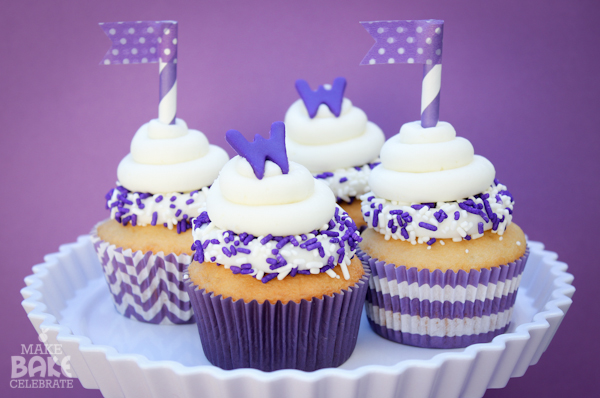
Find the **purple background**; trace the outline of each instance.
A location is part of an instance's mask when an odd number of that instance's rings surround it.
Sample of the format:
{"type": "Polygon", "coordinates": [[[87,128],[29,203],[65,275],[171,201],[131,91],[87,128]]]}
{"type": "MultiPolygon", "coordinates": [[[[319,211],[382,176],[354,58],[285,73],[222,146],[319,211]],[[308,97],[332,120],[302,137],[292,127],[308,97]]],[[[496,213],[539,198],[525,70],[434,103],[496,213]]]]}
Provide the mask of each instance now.
{"type": "Polygon", "coordinates": [[[599,121],[598,35],[599,7],[595,1],[396,1],[361,2],[313,0],[296,3],[277,1],[252,6],[249,1],[201,2],[112,1],[93,2],[20,0],[0,2],[2,126],[0,153],[1,162],[3,275],[0,281],[3,314],[0,359],[0,390],[3,396],[101,396],[97,390],[84,390],[76,380],[73,390],[9,390],[10,356],[20,354],[20,344],[37,343],[35,333],[20,304],[24,276],[48,253],[88,232],[96,222],[106,217],[103,195],[115,183],[117,163],[128,151],[130,141],[138,126],[157,116],[158,74],[156,65],[98,66],[110,43],[96,23],[124,20],[169,19],[179,20],[178,116],[232,153],[223,136],[232,127],[251,137],[256,133],[266,134],[272,121],[282,120],[288,106],[297,98],[293,83],[298,77],[308,80],[313,88],[341,76],[348,78],[347,96],[390,136],[397,133],[402,123],[419,119],[421,65],[358,66],[374,41],[358,22],[371,20],[436,18],[446,20],[440,116],[472,142],[477,152],[494,162],[499,179],[507,185],[517,200],[515,219],[531,239],[544,242],[548,250],[556,251],[575,276],[575,302],[541,361],[520,378],[512,379],[504,390],[489,390],[485,397],[522,396],[587,396],[600,388],[597,372],[600,322],[592,297],[597,297],[599,269],[596,253],[598,244],[593,235],[599,216],[599,121]]]}

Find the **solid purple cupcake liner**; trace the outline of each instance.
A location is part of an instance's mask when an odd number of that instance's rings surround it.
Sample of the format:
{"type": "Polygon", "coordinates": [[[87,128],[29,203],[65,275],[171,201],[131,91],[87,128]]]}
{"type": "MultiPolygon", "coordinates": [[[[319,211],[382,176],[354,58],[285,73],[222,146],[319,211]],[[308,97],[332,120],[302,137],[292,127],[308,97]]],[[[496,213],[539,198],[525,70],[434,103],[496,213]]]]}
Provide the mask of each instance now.
{"type": "Polygon", "coordinates": [[[123,316],[143,322],[158,324],[186,324],[194,322],[193,310],[183,280],[186,268],[192,260],[191,256],[184,254],[179,255],[138,251],[134,252],[130,249],[119,248],[99,238],[94,227],[92,234],[92,242],[99,259],[116,310],[123,316]]]}
{"type": "Polygon", "coordinates": [[[505,332],[509,326],[519,284],[529,253],[528,248],[522,257],[513,262],[488,269],[455,272],[451,270],[446,271],[408,268],[380,261],[359,250],[357,254],[363,263],[371,268],[372,273],[366,298],[366,311],[369,322],[373,330],[382,337],[403,344],[429,348],[456,348],[465,347],[472,344],[489,342],[496,336],[505,332]]]}
{"type": "Polygon", "coordinates": [[[265,371],[272,371],[282,369],[297,369],[307,371],[312,371],[322,368],[339,366],[349,358],[355,348],[363,305],[368,286],[370,271],[368,265],[363,265],[365,274],[356,284],[343,291],[321,299],[303,300],[299,303],[291,302],[284,304],[279,301],[273,305],[267,301],[261,304],[254,300],[250,302],[217,296],[196,287],[189,278],[184,281],[195,313],[203,350],[207,359],[214,365],[227,370],[239,368],[253,368],[265,371]]]}

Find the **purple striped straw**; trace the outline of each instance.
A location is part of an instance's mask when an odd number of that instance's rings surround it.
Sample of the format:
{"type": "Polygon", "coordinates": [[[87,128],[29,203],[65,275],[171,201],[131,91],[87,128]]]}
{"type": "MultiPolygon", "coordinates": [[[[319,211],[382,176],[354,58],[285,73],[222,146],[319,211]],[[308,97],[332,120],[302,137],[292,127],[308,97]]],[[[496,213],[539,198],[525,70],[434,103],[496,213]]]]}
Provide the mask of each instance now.
{"type": "Polygon", "coordinates": [[[405,63],[411,63],[423,64],[423,74],[421,104],[421,124],[424,128],[436,126],[439,119],[439,110],[441,83],[441,70],[443,31],[443,20],[393,20],[391,21],[376,21],[360,22],[376,41],[376,42],[359,64],[363,65],[405,63]]]}
{"type": "Polygon", "coordinates": [[[175,124],[176,118],[177,72],[177,55],[178,23],[174,21],[135,21],[131,22],[120,22],[100,23],[101,27],[113,44],[100,63],[105,65],[120,64],[153,63],[159,63],[159,113],[158,117],[161,122],[167,124],[175,124]]]}

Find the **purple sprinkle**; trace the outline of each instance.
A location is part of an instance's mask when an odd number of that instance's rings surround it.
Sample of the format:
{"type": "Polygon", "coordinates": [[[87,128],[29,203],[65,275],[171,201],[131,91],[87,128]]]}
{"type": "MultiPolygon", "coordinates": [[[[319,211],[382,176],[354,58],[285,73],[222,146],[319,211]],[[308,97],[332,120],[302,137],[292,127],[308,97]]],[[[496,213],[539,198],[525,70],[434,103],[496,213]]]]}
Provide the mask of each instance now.
{"type": "Polygon", "coordinates": [[[393,221],[395,220],[391,219],[388,222],[388,223],[387,227],[391,229],[393,226],[394,222],[393,221]]]}
{"type": "Polygon", "coordinates": [[[409,239],[409,235],[406,229],[404,228],[402,228],[401,231],[401,233],[404,238],[404,239],[408,240],[409,239]]]}
{"type": "Polygon", "coordinates": [[[349,178],[343,177],[341,179],[340,177],[339,183],[343,183],[349,180],[347,179],[349,178]]]}
{"type": "Polygon", "coordinates": [[[138,209],[144,209],[145,207],[145,205],[144,204],[140,204],[138,207],[140,208],[138,209]]]}
{"type": "Polygon", "coordinates": [[[162,201],[163,200],[163,196],[162,195],[158,195],[160,196],[156,197],[155,202],[158,203],[162,201]]]}
{"type": "Polygon", "coordinates": [[[378,225],[378,219],[379,211],[378,209],[374,209],[373,214],[373,222],[372,220],[373,227],[377,227],[378,225]]]}
{"type": "Polygon", "coordinates": [[[277,255],[279,252],[279,250],[277,249],[272,249],[272,251],[271,251],[273,255],[277,255]]]}
{"type": "Polygon", "coordinates": [[[420,222],[418,225],[423,228],[426,229],[433,231],[437,231],[437,227],[431,224],[423,222],[420,222]]]}
{"type": "Polygon", "coordinates": [[[122,215],[123,215],[128,212],[129,212],[129,209],[128,209],[121,207],[116,208],[118,209],[118,210],[121,214],[122,215]]]}
{"type": "Polygon", "coordinates": [[[266,275],[261,279],[262,283],[266,283],[275,278],[278,276],[278,273],[271,273],[266,275]]]}
{"type": "Polygon", "coordinates": [[[154,211],[152,216],[151,225],[156,226],[157,222],[157,219],[158,215],[156,211],[154,211]]]}
{"type": "Polygon", "coordinates": [[[402,214],[401,217],[408,223],[412,222],[412,218],[409,213],[406,212],[402,214]]]}
{"type": "Polygon", "coordinates": [[[371,196],[367,198],[367,200],[368,202],[372,201],[375,197],[376,196],[371,196]]]}
{"type": "Polygon", "coordinates": [[[222,251],[227,257],[231,257],[232,253],[229,251],[227,247],[222,247],[222,251]]]}
{"type": "Polygon", "coordinates": [[[487,215],[490,219],[492,218],[494,214],[487,199],[488,198],[484,199],[484,203],[485,209],[487,215]]]}
{"type": "Polygon", "coordinates": [[[193,190],[195,191],[191,191],[189,195],[192,196],[193,196],[198,193],[198,190],[193,190]]]}
{"type": "Polygon", "coordinates": [[[176,207],[174,204],[170,204],[170,206],[169,207],[173,209],[177,208],[176,207]]]}
{"type": "Polygon", "coordinates": [[[364,213],[364,215],[365,217],[369,217],[370,215],[370,211],[368,211],[364,213]]]}
{"type": "Polygon", "coordinates": [[[460,218],[460,214],[459,211],[456,211],[454,214],[454,219],[457,220],[460,218]]]}
{"type": "Polygon", "coordinates": [[[499,185],[500,183],[498,179],[496,178],[494,178],[494,183],[495,185],[499,185]]]}
{"type": "Polygon", "coordinates": [[[254,271],[251,269],[242,269],[241,274],[250,274],[254,271]]]}
{"type": "Polygon", "coordinates": [[[230,270],[234,273],[232,274],[239,274],[241,272],[241,268],[236,266],[230,266],[230,270]]]}
{"type": "Polygon", "coordinates": [[[372,171],[372,169],[380,164],[380,162],[374,162],[376,163],[371,163],[370,162],[369,167],[372,171]]]}
{"type": "Polygon", "coordinates": [[[337,238],[333,238],[328,241],[331,243],[339,243],[340,241],[340,239],[336,237],[337,238]]]}
{"type": "Polygon", "coordinates": [[[131,216],[128,216],[122,219],[122,223],[123,225],[127,225],[131,218],[131,216]]]}
{"type": "Polygon", "coordinates": [[[342,262],[345,256],[345,251],[342,251],[342,253],[339,253],[338,260],[337,262],[339,263],[343,263],[342,262]]]}
{"type": "Polygon", "coordinates": [[[398,228],[398,226],[394,225],[391,227],[391,230],[392,234],[396,233],[396,232],[398,228]]]}
{"type": "Polygon", "coordinates": [[[110,206],[110,208],[112,208],[119,205],[119,202],[115,202],[117,201],[113,202],[110,206]]]}
{"type": "Polygon", "coordinates": [[[321,246],[319,246],[318,249],[319,254],[321,258],[324,258],[325,257],[325,253],[323,247],[321,246]]]}
{"type": "Polygon", "coordinates": [[[301,236],[302,241],[306,241],[307,240],[307,236],[304,234],[299,235],[301,236]]]}
{"type": "Polygon", "coordinates": [[[291,242],[293,246],[297,247],[299,244],[295,237],[290,235],[290,242],[291,242]]]}
{"type": "Polygon", "coordinates": [[[328,223],[328,230],[330,230],[334,228],[336,224],[335,223],[333,220],[330,220],[328,223]]]}
{"type": "Polygon", "coordinates": [[[396,215],[400,215],[404,212],[402,210],[398,209],[394,210],[389,211],[389,214],[396,215]]]}
{"type": "Polygon", "coordinates": [[[292,268],[292,269],[290,273],[291,278],[292,277],[296,276],[296,275],[298,271],[297,267],[296,267],[292,268]]]}
{"type": "Polygon", "coordinates": [[[179,217],[179,216],[182,212],[182,210],[180,209],[175,213],[175,217],[179,217]]]}
{"type": "Polygon", "coordinates": [[[232,256],[238,255],[237,254],[237,253],[236,249],[234,245],[230,245],[229,251],[230,250],[232,256]]]}
{"type": "Polygon", "coordinates": [[[116,186],[116,189],[123,193],[127,194],[129,191],[125,188],[121,186],[116,186]]]}
{"type": "Polygon", "coordinates": [[[321,231],[322,236],[323,235],[326,235],[331,237],[335,237],[339,236],[339,233],[335,231],[331,231],[327,230],[328,231],[321,231]]]}
{"type": "Polygon", "coordinates": [[[436,242],[436,239],[435,238],[431,238],[427,243],[427,245],[431,245],[436,242]]]}
{"type": "Polygon", "coordinates": [[[471,240],[471,236],[469,235],[467,235],[463,238],[468,241],[471,240]]]}
{"type": "Polygon", "coordinates": [[[479,234],[483,234],[484,230],[484,226],[482,222],[479,222],[478,225],[478,230],[479,234]]]}
{"type": "Polygon", "coordinates": [[[251,269],[252,267],[253,266],[249,263],[245,263],[241,265],[241,268],[244,269],[251,269]]]}
{"type": "Polygon", "coordinates": [[[419,204],[414,205],[410,206],[416,210],[419,210],[423,208],[426,205],[419,204]]]}
{"type": "Polygon", "coordinates": [[[330,172],[326,172],[316,175],[315,176],[316,179],[324,179],[330,177],[332,177],[334,174],[330,172]]]}
{"type": "Polygon", "coordinates": [[[189,205],[193,203],[194,203],[194,199],[189,199],[185,202],[188,206],[189,205]]]}
{"type": "Polygon", "coordinates": [[[272,241],[273,236],[270,234],[269,234],[266,236],[262,239],[261,239],[260,243],[263,245],[264,245],[270,241],[271,239],[272,241]]]}
{"type": "Polygon", "coordinates": [[[276,248],[279,249],[283,248],[291,239],[290,240],[290,236],[287,236],[282,239],[277,243],[276,248]]]}
{"type": "Polygon", "coordinates": [[[248,249],[244,248],[237,248],[237,250],[238,252],[246,254],[250,254],[252,252],[248,249]]]}
{"type": "Polygon", "coordinates": [[[476,208],[472,207],[467,204],[467,202],[461,202],[463,203],[459,203],[459,207],[464,210],[470,213],[475,214],[479,214],[479,210],[476,208]]]}
{"type": "Polygon", "coordinates": [[[214,244],[220,244],[220,241],[217,239],[211,239],[211,243],[214,244]]]}
{"type": "Polygon", "coordinates": [[[131,216],[131,222],[132,226],[136,226],[137,224],[137,215],[133,214],[131,216]]]}
{"type": "Polygon", "coordinates": [[[202,245],[203,249],[206,249],[211,242],[210,240],[206,240],[202,245]]]}
{"type": "Polygon", "coordinates": [[[215,262],[216,261],[216,257],[211,257],[211,262],[215,262]]]}
{"type": "Polygon", "coordinates": [[[170,199],[171,202],[174,202],[176,200],[176,196],[172,196],[170,199]]]}
{"type": "Polygon", "coordinates": [[[168,225],[166,222],[164,223],[163,224],[164,227],[168,227],[168,225]]]}
{"type": "Polygon", "coordinates": [[[277,263],[277,260],[274,258],[268,258],[267,257],[266,262],[269,264],[273,265],[277,263]]]}
{"type": "Polygon", "coordinates": [[[142,203],[140,198],[136,198],[136,203],[139,207],[142,203]]]}
{"type": "Polygon", "coordinates": [[[329,266],[333,266],[334,264],[334,257],[332,256],[331,255],[328,259],[327,265],[328,264],[329,266]]]}
{"type": "Polygon", "coordinates": [[[500,203],[501,205],[502,201],[502,200],[498,194],[497,193],[496,198],[497,203],[500,203]]]}
{"type": "Polygon", "coordinates": [[[309,275],[312,273],[308,270],[300,270],[296,272],[299,274],[309,275]]]}
{"type": "Polygon", "coordinates": [[[321,243],[319,242],[317,242],[306,246],[306,250],[311,251],[320,247],[321,247],[321,243]]]}

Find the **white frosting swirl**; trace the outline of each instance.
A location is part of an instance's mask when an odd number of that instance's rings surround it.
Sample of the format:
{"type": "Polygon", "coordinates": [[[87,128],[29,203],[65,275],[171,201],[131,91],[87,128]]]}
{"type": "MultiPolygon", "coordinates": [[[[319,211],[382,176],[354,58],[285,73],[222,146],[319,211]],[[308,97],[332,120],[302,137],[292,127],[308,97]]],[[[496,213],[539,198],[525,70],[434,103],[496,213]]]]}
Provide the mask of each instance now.
{"type": "Polygon", "coordinates": [[[313,179],[306,169],[297,163],[289,161],[290,169],[288,174],[283,174],[278,166],[269,160],[265,164],[265,174],[262,180],[257,179],[246,159],[237,156],[228,162],[221,172],[209,191],[206,204],[210,219],[221,229],[230,230],[236,233],[249,233],[257,236],[270,234],[280,236],[300,234],[319,228],[331,219],[335,210],[336,202],[332,192],[323,182],[313,179]]]}
{"type": "Polygon", "coordinates": [[[310,118],[302,100],[296,100],[288,110],[285,117],[286,133],[286,146],[289,159],[304,165],[313,173],[331,171],[363,165],[377,158],[379,151],[385,140],[384,134],[378,126],[367,120],[367,116],[361,109],[354,107],[348,98],[343,98],[341,116],[335,117],[324,103],[319,106],[317,114],[314,118],[310,118]]]}
{"type": "Polygon", "coordinates": [[[494,180],[495,170],[492,164],[483,157],[475,155],[473,148],[468,140],[456,136],[455,129],[448,123],[440,121],[436,127],[422,128],[419,121],[403,124],[399,134],[389,139],[381,149],[381,164],[372,170],[369,180],[369,185],[376,196],[393,201],[410,204],[417,203],[452,201],[469,197],[487,190],[494,180]]]}
{"type": "Polygon", "coordinates": [[[228,155],[222,148],[209,144],[208,140],[204,134],[196,130],[189,129],[183,120],[177,119],[175,125],[166,125],[155,119],[140,127],[131,142],[131,152],[120,162],[117,172],[118,178],[121,184],[130,191],[151,193],[190,192],[212,184],[222,166],[228,161],[228,155]]]}

